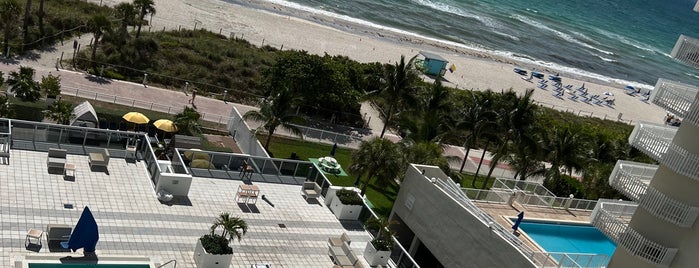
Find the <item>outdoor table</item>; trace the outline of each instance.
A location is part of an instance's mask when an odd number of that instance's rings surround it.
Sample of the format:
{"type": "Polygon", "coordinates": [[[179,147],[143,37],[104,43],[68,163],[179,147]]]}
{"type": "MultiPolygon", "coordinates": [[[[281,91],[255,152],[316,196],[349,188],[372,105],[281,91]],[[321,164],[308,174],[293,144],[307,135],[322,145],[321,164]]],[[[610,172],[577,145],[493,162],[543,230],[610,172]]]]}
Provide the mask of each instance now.
{"type": "Polygon", "coordinates": [[[236,201],[240,203],[244,203],[248,204],[252,201],[252,204],[256,204],[260,191],[259,187],[256,185],[241,184],[238,189],[237,193],[236,194],[236,201]],[[244,199],[245,201],[243,202],[240,201],[244,199]]]}

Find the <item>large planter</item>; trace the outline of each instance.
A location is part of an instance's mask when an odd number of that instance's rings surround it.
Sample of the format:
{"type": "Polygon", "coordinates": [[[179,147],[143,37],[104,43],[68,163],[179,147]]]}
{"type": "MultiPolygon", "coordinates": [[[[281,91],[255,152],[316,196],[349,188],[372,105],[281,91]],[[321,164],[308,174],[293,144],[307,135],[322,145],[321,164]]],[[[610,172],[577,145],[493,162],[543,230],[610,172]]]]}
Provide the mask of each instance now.
{"type": "Polygon", "coordinates": [[[333,198],[331,203],[330,208],[335,215],[337,219],[342,220],[358,220],[360,213],[362,209],[362,205],[350,205],[342,204],[339,198],[333,198]]]}
{"type": "Polygon", "coordinates": [[[196,267],[203,268],[227,268],[230,266],[233,254],[224,254],[216,255],[207,253],[202,244],[200,239],[197,239],[197,243],[194,252],[194,259],[196,267]]]}
{"type": "Polygon", "coordinates": [[[370,266],[374,267],[375,266],[380,265],[385,267],[387,264],[390,257],[391,251],[377,251],[371,242],[367,242],[367,245],[364,251],[363,256],[370,266]]]}

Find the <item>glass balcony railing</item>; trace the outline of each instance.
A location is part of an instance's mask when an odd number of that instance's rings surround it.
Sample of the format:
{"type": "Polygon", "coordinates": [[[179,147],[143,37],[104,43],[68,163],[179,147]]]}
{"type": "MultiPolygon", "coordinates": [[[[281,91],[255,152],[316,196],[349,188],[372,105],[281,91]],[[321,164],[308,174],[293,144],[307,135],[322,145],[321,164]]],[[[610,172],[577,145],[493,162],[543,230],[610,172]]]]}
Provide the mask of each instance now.
{"type": "Polygon", "coordinates": [[[699,125],[699,102],[693,105],[696,96],[699,91],[699,88],[694,86],[664,79],[660,79],[659,78],[651,95],[651,101],[658,106],[667,110],[682,118],[684,123],[688,122],[695,125],[699,125]]]}
{"type": "Polygon", "coordinates": [[[669,266],[679,249],[666,247],[641,235],[641,234],[628,226],[628,221],[633,214],[637,206],[628,202],[622,202],[609,200],[605,201],[600,201],[591,216],[591,223],[611,239],[615,241],[617,245],[624,248],[633,254],[651,263],[665,267],[669,266]]]}

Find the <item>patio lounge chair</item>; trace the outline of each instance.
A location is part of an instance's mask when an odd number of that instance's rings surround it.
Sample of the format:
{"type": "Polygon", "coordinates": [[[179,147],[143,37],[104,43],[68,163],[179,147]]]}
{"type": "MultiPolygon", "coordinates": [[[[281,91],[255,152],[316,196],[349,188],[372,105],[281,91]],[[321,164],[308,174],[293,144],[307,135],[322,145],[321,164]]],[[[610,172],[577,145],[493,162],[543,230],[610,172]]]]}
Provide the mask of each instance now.
{"type": "Polygon", "coordinates": [[[316,183],[314,182],[310,182],[306,181],[308,182],[304,182],[301,191],[302,195],[304,195],[305,199],[312,198],[316,199],[320,196],[321,190],[320,186],[316,183]]]}
{"type": "Polygon", "coordinates": [[[108,149],[104,149],[103,152],[95,153],[89,153],[89,164],[91,169],[95,166],[100,166],[106,168],[107,168],[109,161],[110,157],[108,149]]]}

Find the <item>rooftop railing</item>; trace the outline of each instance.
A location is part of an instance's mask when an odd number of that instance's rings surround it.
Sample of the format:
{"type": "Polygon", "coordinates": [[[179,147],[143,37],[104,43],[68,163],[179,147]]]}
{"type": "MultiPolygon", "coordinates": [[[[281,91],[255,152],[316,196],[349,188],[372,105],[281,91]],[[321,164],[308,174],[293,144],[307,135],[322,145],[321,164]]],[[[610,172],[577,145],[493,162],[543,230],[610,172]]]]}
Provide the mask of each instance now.
{"type": "Polygon", "coordinates": [[[693,104],[697,95],[699,88],[691,85],[664,79],[658,79],[650,98],[652,102],[658,106],[667,110],[682,118],[683,118],[683,123],[688,122],[699,126],[699,107],[695,107],[699,104],[693,104]]]}
{"type": "Polygon", "coordinates": [[[496,178],[491,189],[496,188],[500,188],[512,190],[518,190],[524,192],[528,194],[534,194],[542,196],[550,196],[554,197],[556,196],[540,183],[527,181],[508,179],[500,178],[496,178]]]}
{"type": "Polygon", "coordinates": [[[671,53],[671,57],[681,62],[696,68],[699,68],[699,40],[685,35],[680,35],[671,53]]]}
{"type": "Polygon", "coordinates": [[[596,208],[591,217],[591,223],[606,235],[616,242],[618,246],[622,247],[629,251],[633,254],[640,257],[646,261],[657,265],[667,267],[672,261],[679,249],[666,247],[658,243],[646,238],[636,231],[629,227],[623,219],[631,217],[636,208],[636,204],[622,203],[615,201],[611,201],[615,203],[610,203],[606,201],[601,201],[598,207],[596,208]]]}

